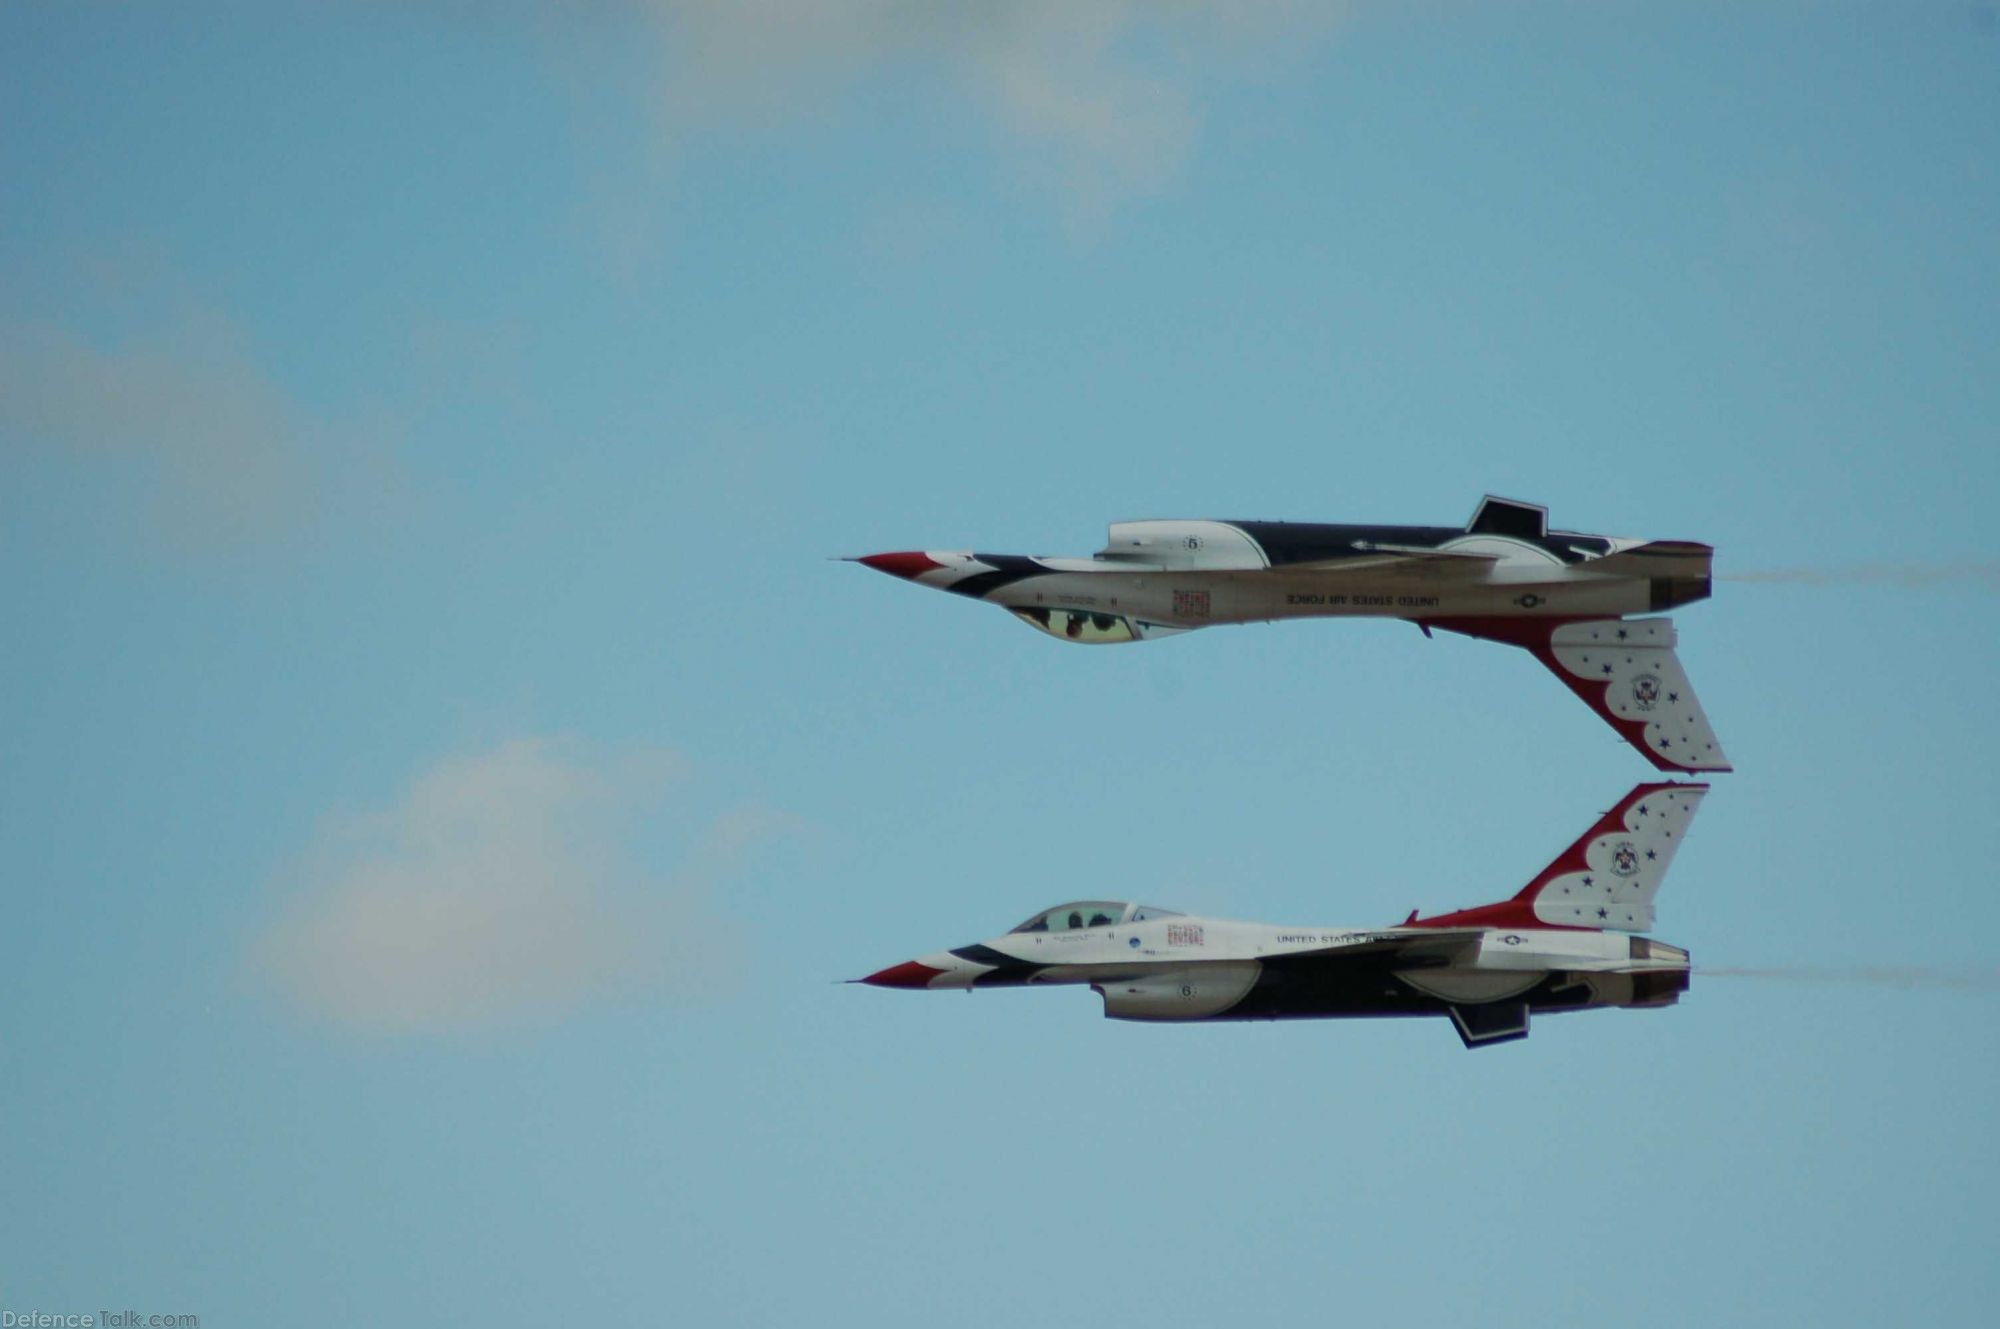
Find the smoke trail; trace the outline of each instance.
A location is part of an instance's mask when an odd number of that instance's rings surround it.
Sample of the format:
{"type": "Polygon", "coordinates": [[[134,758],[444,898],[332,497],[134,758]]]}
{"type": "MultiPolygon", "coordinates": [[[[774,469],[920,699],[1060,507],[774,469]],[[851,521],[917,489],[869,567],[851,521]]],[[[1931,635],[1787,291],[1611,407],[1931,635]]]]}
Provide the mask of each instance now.
{"type": "Polygon", "coordinates": [[[1757,570],[1720,574],[1720,580],[1823,586],[1886,586],[1909,589],[1929,588],[1954,583],[1969,583],[1976,589],[2000,593],[2000,559],[1970,559],[1943,563],[1898,565],[1868,564],[1844,568],[1805,568],[1757,570]]]}
{"type": "Polygon", "coordinates": [[[1879,986],[1924,990],[1947,990],[1972,993],[2000,993],[2000,969],[1948,968],[1913,966],[1782,966],[1765,968],[1701,967],[1695,971],[1702,977],[1756,978],[1792,982],[1879,986]]]}

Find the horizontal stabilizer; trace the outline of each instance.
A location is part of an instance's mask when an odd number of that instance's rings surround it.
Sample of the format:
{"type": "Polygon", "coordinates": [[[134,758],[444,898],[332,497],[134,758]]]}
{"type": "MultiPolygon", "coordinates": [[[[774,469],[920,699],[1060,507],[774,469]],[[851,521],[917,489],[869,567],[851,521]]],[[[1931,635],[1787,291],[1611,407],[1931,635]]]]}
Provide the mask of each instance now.
{"type": "Polygon", "coordinates": [[[1569,620],[1486,617],[1431,619],[1422,625],[1525,647],[1660,770],[1706,772],[1732,770],[1674,650],[1678,639],[1671,618],[1569,620]]]}
{"type": "Polygon", "coordinates": [[[1440,574],[1455,575],[1469,579],[1483,578],[1491,567],[1499,561],[1498,556],[1357,542],[1355,555],[1290,563],[1260,575],[1282,577],[1303,573],[1318,579],[1328,574],[1354,574],[1435,577],[1440,574]]]}
{"type": "Polygon", "coordinates": [[[1713,547],[1705,544],[1686,541],[1655,541],[1636,545],[1599,557],[1588,559],[1575,569],[1582,573],[1637,577],[1709,577],[1712,566],[1713,547]]]}

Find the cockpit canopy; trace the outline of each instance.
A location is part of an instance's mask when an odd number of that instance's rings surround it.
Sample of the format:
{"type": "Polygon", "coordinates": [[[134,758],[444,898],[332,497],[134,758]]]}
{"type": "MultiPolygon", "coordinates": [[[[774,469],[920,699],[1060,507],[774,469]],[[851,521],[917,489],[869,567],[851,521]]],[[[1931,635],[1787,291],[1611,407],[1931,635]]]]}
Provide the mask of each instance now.
{"type": "Polygon", "coordinates": [[[1039,607],[1011,608],[1015,616],[1032,627],[1061,639],[1089,644],[1104,644],[1130,642],[1139,639],[1139,634],[1130,620],[1123,616],[1085,610],[1055,609],[1039,607]]]}
{"type": "Polygon", "coordinates": [[[1183,916],[1178,912],[1153,906],[1126,902],[1100,901],[1080,901],[1060,905],[1039,913],[1012,929],[1010,933],[1029,933],[1052,932],[1111,925],[1122,922],[1139,922],[1155,918],[1183,916]]]}

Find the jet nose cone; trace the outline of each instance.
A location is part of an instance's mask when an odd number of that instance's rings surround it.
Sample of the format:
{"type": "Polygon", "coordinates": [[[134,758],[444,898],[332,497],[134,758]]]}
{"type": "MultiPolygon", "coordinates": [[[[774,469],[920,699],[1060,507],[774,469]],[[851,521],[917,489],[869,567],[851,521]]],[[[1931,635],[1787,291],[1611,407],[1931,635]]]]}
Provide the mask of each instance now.
{"type": "Polygon", "coordinates": [[[903,551],[877,554],[861,557],[857,561],[876,570],[905,579],[913,579],[924,573],[945,566],[920,551],[903,551]]]}
{"type": "Polygon", "coordinates": [[[915,961],[908,961],[881,970],[858,981],[866,984],[880,987],[921,989],[929,986],[932,979],[946,971],[915,961]]]}

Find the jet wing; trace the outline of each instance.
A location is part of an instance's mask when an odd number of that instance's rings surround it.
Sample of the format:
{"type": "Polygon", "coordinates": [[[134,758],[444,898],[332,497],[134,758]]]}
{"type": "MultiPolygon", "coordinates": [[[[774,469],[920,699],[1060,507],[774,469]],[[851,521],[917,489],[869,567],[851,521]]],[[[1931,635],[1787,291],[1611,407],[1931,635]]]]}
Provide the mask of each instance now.
{"type": "Polygon", "coordinates": [[[1363,541],[1356,541],[1355,548],[1366,552],[1392,555],[1403,558],[1442,562],[1457,562],[1473,564],[1491,564],[1499,561],[1498,556],[1427,547],[1363,541]]]}
{"type": "Polygon", "coordinates": [[[1282,564],[1259,574],[1276,576],[1304,572],[1318,577],[1330,573],[1404,574],[1432,576],[1442,573],[1481,574],[1500,560],[1493,556],[1397,546],[1363,545],[1355,556],[1282,564]]]}
{"type": "Polygon", "coordinates": [[[1710,575],[1714,550],[1710,545],[1686,541],[1652,541],[1586,560],[1576,566],[1576,571],[1593,574],[1640,577],[1706,577],[1710,575]]]}
{"type": "Polygon", "coordinates": [[[1428,967],[1448,964],[1467,942],[1476,942],[1487,930],[1482,928],[1438,929],[1426,928],[1418,931],[1363,934],[1362,939],[1347,943],[1262,957],[1264,964],[1309,964],[1360,961],[1387,968],[1428,967]]]}
{"type": "Polygon", "coordinates": [[[1477,928],[1425,929],[1430,935],[1401,932],[1379,934],[1358,942],[1263,958],[1264,967],[1286,977],[1279,980],[1308,984],[1391,978],[1442,1001],[1464,1045],[1469,1048],[1519,1039],[1527,1036],[1530,1008],[1524,993],[1546,977],[1545,972],[1530,970],[1497,974],[1466,974],[1464,970],[1428,978],[1412,972],[1445,969],[1466,956],[1466,948],[1475,945],[1488,929],[1477,928]],[[1466,991],[1467,979],[1482,991],[1466,991]]]}

